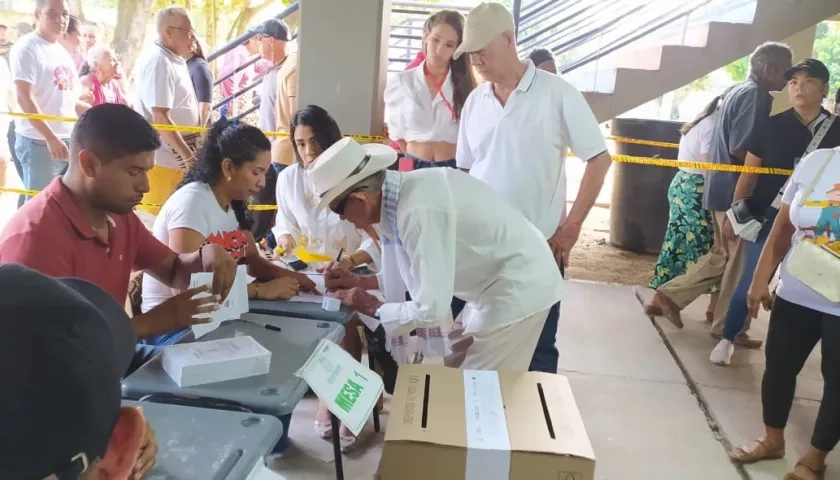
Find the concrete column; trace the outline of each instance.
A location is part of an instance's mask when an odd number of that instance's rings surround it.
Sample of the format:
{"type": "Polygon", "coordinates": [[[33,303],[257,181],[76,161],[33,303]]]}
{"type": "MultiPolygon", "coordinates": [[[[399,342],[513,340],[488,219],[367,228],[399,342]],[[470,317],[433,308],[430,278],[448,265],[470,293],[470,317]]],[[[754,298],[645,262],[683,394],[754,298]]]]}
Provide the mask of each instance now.
{"type": "Polygon", "coordinates": [[[315,104],[324,108],[335,118],[344,134],[379,135],[383,132],[383,93],[387,72],[388,39],[390,23],[391,0],[307,0],[299,2],[301,18],[299,39],[298,94],[298,106],[315,104]]]}
{"type": "MultiPolygon", "coordinates": [[[[816,34],[816,25],[813,26],[782,41],[790,46],[793,51],[793,60],[794,64],[804,59],[812,57],[813,53],[816,34]]],[[[774,115],[791,107],[788,96],[787,87],[781,92],[774,94],[774,101],[771,115],[774,115]]]]}

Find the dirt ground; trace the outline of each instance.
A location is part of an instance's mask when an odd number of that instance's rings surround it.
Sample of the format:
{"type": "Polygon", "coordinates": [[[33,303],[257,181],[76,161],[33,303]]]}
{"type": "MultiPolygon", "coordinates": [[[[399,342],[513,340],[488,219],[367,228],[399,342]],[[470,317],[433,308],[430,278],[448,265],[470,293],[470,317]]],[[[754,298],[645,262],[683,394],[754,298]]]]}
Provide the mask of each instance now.
{"type": "Polygon", "coordinates": [[[647,286],[653,274],[656,256],[628,252],[609,244],[609,227],[610,209],[596,206],[592,210],[584,225],[580,238],[571,255],[570,264],[567,270],[567,278],[574,279],[619,284],[647,286]]]}

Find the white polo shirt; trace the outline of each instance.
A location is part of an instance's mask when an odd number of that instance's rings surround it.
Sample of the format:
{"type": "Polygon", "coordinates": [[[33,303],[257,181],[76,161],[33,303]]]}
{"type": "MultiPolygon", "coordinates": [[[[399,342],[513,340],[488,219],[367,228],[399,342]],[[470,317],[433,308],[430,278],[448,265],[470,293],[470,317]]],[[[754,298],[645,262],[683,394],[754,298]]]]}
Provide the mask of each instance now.
{"type": "MultiPolygon", "coordinates": [[[[170,117],[176,126],[197,126],[200,120],[197,99],[186,62],[184,59],[155,42],[144,49],[139,57],[135,68],[137,81],[135,109],[149,121],[152,121],[152,108],[166,108],[170,110],[170,117]]],[[[155,154],[155,164],[171,168],[179,168],[178,163],[169,146],[164,143],[155,154]]]]}
{"type": "Polygon", "coordinates": [[[462,110],[456,156],[457,167],[469,170],[471,175],[485,182],[511,202],[548,238],[556,231],[564,216],[566,196],[565,160],[570,147],[578,158],[588,161],[606,150],[606,144],[598,124],[582,94],[561,77],[535,68],[529,59],[526,72],[504,106],[496,99],[490,82],[483,83],[470,94],[462,110]]]}

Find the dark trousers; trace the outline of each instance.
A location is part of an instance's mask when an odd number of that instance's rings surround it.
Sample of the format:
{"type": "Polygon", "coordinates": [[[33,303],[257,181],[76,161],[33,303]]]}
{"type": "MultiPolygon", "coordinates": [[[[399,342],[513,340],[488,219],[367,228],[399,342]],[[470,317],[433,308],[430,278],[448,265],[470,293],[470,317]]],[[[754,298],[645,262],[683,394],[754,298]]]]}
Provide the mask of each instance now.
{"type": "Polygon", "coordinates": [[[783,429],[787,423],[794,397],[797,377],[817,342],[822,341],[822,355],[821,368],[824,384],[824,391],[811,441],[812,446],[822,452],[831,452],[840,440],[840,317],[825,314],[796,304],[777,297],[772,308],[766,345],[766,368],[762,383],[762,403],[764,424],[772,428],[783,429]]]}
{"type": "Polygon", "coordinates": [[[529,367],[529,371],[542,372],[556,374],[558,370],[559,356],[559,352],[556,346],[556,339],[559,320],[561,301],[551,307],[540,335],[536,349],[529,367]]]}

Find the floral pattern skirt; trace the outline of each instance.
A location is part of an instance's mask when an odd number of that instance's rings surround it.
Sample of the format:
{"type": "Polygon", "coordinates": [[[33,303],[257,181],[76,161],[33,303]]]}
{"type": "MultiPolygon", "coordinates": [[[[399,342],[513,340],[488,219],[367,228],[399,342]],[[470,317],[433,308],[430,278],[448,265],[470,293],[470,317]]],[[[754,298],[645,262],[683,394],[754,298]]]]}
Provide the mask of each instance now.
{"type": "Polygon", "coordinates": [[[708,253],[713,241],[713,221],[710,213],[702,208],[704,177],[700,174],[693,174],[680,170],[671,182],[668,193],[670,208],[669,220],[662,247],[655,268],[655,272],[649,286],[655,289],[676,277],[683,275],[690,266],[697,262],[699,258],[708,253]]]}

